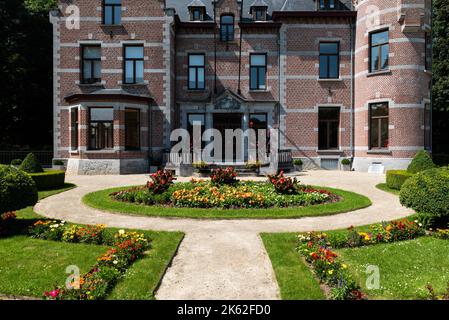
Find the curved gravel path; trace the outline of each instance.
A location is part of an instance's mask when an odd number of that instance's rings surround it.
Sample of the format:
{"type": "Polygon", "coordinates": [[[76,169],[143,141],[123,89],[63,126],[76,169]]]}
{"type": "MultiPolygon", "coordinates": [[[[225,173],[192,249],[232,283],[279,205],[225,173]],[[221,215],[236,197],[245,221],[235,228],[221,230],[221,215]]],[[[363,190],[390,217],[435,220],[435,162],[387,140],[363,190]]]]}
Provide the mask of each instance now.
{"type": "Polygon", "coordinates": [[[134,216],[106,212],[90,208],[81,203],[81,199],[85,194],[103,189],[127,185],[144,184],[148,179],[148,175],[106,176],[67,176],[67,182],[77,184],[77,188],[42,200],[35,207],[35,211],[44,216],[84,224],[104,224],[111,227],[116,227],[172,231],[183,231],[186,235],[172,264],[168,270],[156,295],[157,299],[280,299],[279,290],[271,264],[259,235],[262,232],[291,232],[338,229],[400,218],[410,215],[412,211],[401,206],[397,197],[377,189],[375,185],[384,181],[384,175],[355,172],[325,171],[311,171],[300,174],[299,179],[304,183],[338,188],[356,192],[369,197],[374,204],[370,207],[338,215],[295,219],[240,220],[207,220],[134,216]]]}

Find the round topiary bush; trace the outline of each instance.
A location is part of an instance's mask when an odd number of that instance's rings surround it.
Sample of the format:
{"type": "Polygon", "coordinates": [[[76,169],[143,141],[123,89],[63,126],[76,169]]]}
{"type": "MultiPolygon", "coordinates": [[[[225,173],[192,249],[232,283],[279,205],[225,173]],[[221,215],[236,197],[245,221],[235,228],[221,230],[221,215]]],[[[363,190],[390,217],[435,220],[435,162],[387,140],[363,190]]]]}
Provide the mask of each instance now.
{"type": "Polygon", "coordinates": [[[18,210],[35,204],[38,199],[37,189],[35,183],[28,174],[11,166],[0,165],[0,213],[18,210]]]}
{"type": "Polygon", "coordinates": [[[414,175],[405,170],[388,170],[386,174],[386,183],[389,188],[393,189],[400,190],[405,181],[414,175]]]}
{"type": "Polygon", "coordinates": [[[40,163],[37,158],[33,153],[29,153],[22,162],[19,168],[19,169],[24,171],[28,173],[39,173],[44,172],[44,171],[40,163]]]}
{"type": "Polygon", "coordinates": [[[405,206],[413,209],[420,214],[429,217],[433,217],[438,219],[443,218],[449,218],[449,168],[445,167],[446,168],[435,168],[418,173],[406,181],[403,185],[400,192],[400,202],[405,206]]]}
{"type": "Polygon", "coordinates": [[[410,173],[416,173],[429,169],[435,168],[436,166],[428,152],[424,150],[422,150],[417,153],[408,167],[407,170],[410,173]]]}

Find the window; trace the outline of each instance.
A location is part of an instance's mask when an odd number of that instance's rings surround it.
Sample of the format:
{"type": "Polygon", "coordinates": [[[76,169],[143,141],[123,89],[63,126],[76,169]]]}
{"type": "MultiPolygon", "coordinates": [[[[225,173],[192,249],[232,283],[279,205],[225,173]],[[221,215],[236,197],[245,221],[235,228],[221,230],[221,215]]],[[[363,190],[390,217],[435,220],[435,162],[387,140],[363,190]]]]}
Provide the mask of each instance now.
{"type": "Polygon", "coordinates": [[[71,131],[71,150],[77,150],[78,148],[78,108],[76,107],[77,108],[72,108],[70,111],[71,131]]]}
{"type": "Polygon", "coordinates": [[[320,43],[319,49],[320,51],[320,55],[319,59],[320,63],[320,78],[324,79],[331,78],[339,78],[339,42],[333,43],[320,43]]]}
{"type": "Polygon", "coordinates": [[[389,59],[389,35],[388,30],[384,30],[386,31],[382,31],[370,34],[370,72],[374,72],[388,69],[389,59]]]}
{"type": "Polygon", "coordinates": [[[114,113],[113,108],[89,108],[89,150],[113,149],[113,115],[114,113]]]}
{"type": "Polygon", "coordinates": [[[233,41],[234,39],[234,17],[231,15],[224,15],[221,17],[220,28],[220,35],[221,41],[233,41]]]}
{"type": "Polygon", "coordinates": [[[268,129],[267,114],[265,113],[254,113],[249,115],[249,128],[255,130],[256,138],[256,146],[255,146],[258,151],[257,153],[257,157],[259,157],[259,149],[260,145],[259,136],[259,130],[265,130],[266,140],[266,144],[265,149],[268,154],[269,152],[269,134],[268,129]]]}
{"type": "Polygon", "coordinates": [[[384,149],[388,148],[389,144],[389,112],[387,103],[378,103],[374,104],[371,104],[369,110],[370,136],[370,149],[384,149]]]}
{"type": "Polygon", "coordinates": [[[140,150],[140,109],[125,108],[125,150],[140,150]]]}
{"type": "Polygon", "coordinates": [[[82,54],[82,77],[81,82],[84,84],[89,84],[101,82],[101,46],[81,46],[82,54]]]}
{"type": "Polygon", "coordinates": [[[203,9],[201,8],[192,8],[191,11],[191,21],[203,21],[204,19],[203,9]]]}
{"type": "Polygon", "coordinates": [[[124,65],[125,70],[124,72],[125,76],[124,83],[130,84],[143,83],[144,71],[144,50],[143,46],[138,46],[132,45],[134,46],[125,46],[125,60],[124,65]]]}
{"type": "Polygon", "coordinates": [[[265,21],[266,19],[266,8],[264,7],[256,7],[252,9],[253,13],[253,19],[256,21],[265,21]]]}
{"type": "Polygon", "coordinates": [[[120,25],[121,23],[121,0],[103,0],[103,24],[108,25],[120,25]]]}
{"type": "Polygon", "coordinates": [[[206,142],[202,141],[202,136],[204,132],[205,128],[205,115],[203,114],[188,114],[187,117],[188,118],[187,129],[189,133],[190,137],[191,144],[191,148],[193,148],[193,144],[194,138],[199,140],[201,143],[201,148],[204,148],[206,142]],[[194,125],[199,125],[201,130],[201,136],[199,137],[194,137],[194,130],[193,132],[194,125]]]}
{"type": "Polygon", "coordinates": [[[424,119],[423,123],[424,127],[424,145],[425,149],[431,151],[432,147],[432,143],[431,134],[432,134],[431,127],[432,129],[431,122],[431,104],[429,103],[425,103],[424,108],[424,119]]]}
{"type": "Polygon", "coordinates": [[[193,90],[201,90],[205,89],[205,54],[189,54],[188,59],[189,66],[188,83],[188,89],[193,90]]]}
{"type": "Polygon", "coordinates": [[[425,35],[425,69],[428,70],[432,70],[432,36],[431,32],[427,32],[425,35]]]}
{"type": "Polygon", "coordinates": [[[336,9],[336,0],[320,0],[319,3],[319,9],[322,10],[329,10],[336,9]]]}
{"type": "Polygon", "coordinates": [[[340,109],[336,107],[320,107],[318,116],[319,120],[318,136],[319,140],[319,150],[331,150],[339,148],[339,135],[340,109]]]}
{"type": "Polygon", "coordinates": [[[266,90],[266,72],[267,68],[266,61],[266,54],[250,54],[250,90],[266,90]]]}

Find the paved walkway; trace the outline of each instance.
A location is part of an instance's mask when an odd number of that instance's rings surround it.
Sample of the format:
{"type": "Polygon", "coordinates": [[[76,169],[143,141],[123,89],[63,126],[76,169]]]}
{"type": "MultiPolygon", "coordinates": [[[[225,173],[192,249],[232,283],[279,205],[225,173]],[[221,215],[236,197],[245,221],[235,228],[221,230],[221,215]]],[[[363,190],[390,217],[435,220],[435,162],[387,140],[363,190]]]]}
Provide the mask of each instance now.
{"type": "Polygon", "coordinates": [[[384,181],[385,177],[382,175],[354,172],[322,171],[312,171],[299,175],[301,182],[309,184],[334,187],[356,192],[368,196],[374,204],[370,207],[346,213],[330,216],[293,219],[254,220],[249,219],[237,220],[208,220],[131,216],[100,211],[84,206],[81,202],[82,196],[90,192],[118,186],[144,184],[148,179],[147,175],[111,176],[68,176],[66,181],[77,184],[78,188],[44,199],[35,206],[35,211],[42,215],[77,223],[92,224],[100,223],[112,227],[135,228],[152,230],[183,231],[186,235],[172,264],[164,278],[156,297],[160,299],[280,299],[279,290],[271,264],[259,235],[262,232],[291,232],[338,229],[352,225],[357,226],[409,216],[413,212],[402,207],[396,196],[376,189],[375,185],[384,181]]]}

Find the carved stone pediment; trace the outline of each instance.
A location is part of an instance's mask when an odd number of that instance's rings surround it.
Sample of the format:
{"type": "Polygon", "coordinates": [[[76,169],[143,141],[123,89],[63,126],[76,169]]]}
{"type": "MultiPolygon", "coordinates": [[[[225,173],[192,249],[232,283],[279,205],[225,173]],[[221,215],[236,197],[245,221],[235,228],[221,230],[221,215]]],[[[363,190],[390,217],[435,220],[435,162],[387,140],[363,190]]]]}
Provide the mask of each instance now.
{"type": "Polygon", "coordinates": [[[239,110],[241,106],[241,102],[232,96],[230,95],[225,95],[216,101],[215,105],[215,109],[220,110],[239,110]]]}

